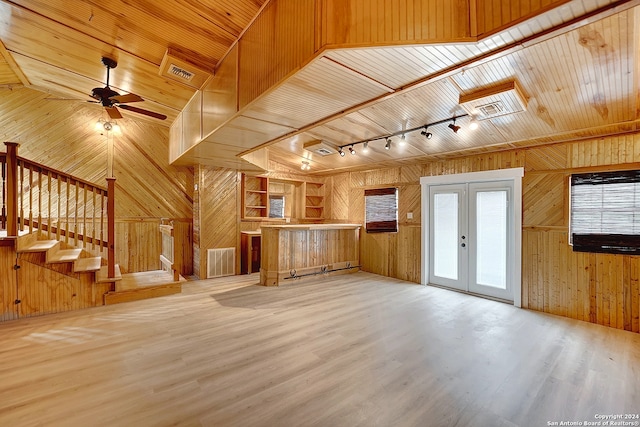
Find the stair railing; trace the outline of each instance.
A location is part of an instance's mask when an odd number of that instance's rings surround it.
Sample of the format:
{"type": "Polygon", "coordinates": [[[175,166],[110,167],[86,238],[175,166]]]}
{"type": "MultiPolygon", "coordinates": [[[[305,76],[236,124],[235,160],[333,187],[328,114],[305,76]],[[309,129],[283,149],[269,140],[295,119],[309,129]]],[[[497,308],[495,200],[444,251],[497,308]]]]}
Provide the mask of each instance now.
{"type": "Polygon", "coordinates": [[[107,254],[108,278],[115,278],[115,178],[107,178],[107,188],[89,182],[18,156],[18,143],[6,142],[7,154],[0,153],[0,158],[2,177],[2,206],[0,222],[8,237],[18,237],[18,230],[27,230],[31,234],[35,229],[46,234],[47,238],[62,241],[68,244],[102,254],[105,250],[107,254]]]}

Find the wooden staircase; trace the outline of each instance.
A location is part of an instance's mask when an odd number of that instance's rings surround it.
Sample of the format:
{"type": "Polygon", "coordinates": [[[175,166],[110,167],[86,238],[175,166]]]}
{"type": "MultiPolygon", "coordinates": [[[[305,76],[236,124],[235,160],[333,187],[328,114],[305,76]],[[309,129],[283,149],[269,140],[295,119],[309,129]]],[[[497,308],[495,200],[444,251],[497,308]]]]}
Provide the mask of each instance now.
{"type": "MultiPolygon", "coordinates": [[[[163,270],[151,272],[123,274],[115,260],[115,178],[107,178],[106,188],[17,156],[18,144],[5,142],[7,152],[0,154],[2,202],[0,212],[0,276],[7,280],[0,282],[0,321],[141,299],[181,292],[181,282],[186,281],[178,273],[179,264],[163,262],[163,270]]],[[[177,258],[173,252],[160,257],[160,261],[177,258]]]]}

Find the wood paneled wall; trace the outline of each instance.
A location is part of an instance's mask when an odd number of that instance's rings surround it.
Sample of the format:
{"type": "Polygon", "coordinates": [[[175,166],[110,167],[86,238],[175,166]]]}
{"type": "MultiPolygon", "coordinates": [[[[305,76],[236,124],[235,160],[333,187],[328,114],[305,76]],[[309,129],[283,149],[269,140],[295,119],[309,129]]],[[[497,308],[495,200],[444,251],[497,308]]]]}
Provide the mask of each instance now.
{"type": "Polygon", "coordinates": [[[268,4],[239,41],[240,56],[239,61],[239,72],[238,97],[239,107],[242,108],[279,82],[290,73],[298,68],[305,62],[310,59],[315,51],[314,35],[315,17],[315,0],[279,0],[268,4]]]}
{"type": "Polygon", "coordinates": [[[193,273],[200,278],[206,278],[207,258],[207,249],[235,247],[237,256],[240,252],[239,220],[240,216],[239,199],[240,176],[235,170],[197,166],[196,171],[196,180],[199,189],[195,192],[196,199],[194,203],[193,222],[193,245],[194,249],[193,266],[193,273]]]}
{"type": "Polygon", "coordinates": [[[319,34],[320,45],[342,46],[347,45],[387,45],[396,43],[458,41],[471,37],[469,13],[470,7],[470,0],[454,0],[450,1],[430,0],[322,0],[319,34]]]}
{"type": "Polygon", "coordinates": [[[399,187],[399,211],[400,225],[398,233],[362,234],[360,258],[363,270],[420,283],[421,222],[419,177],[519,167],[525,167],[523,182],[523,220],[522,299],[523,307],[640,333],[640,256],[576,253],[568,243],[568,179],[571,173],[640,168],[640,134],[636,134],[486,154],[482,154],[423,164],[336,175],[331,177],[333,184],[333,214],[342,219],[347,211],[350,222],[362,222],[364,218],[364,188],[395,186],[399,187]],[[406,220],[407,212],[413,212],[413,220],[406,220]],[[340,183],[349,182],[348,188],[340,183]]]}
{"type": "Polygon", "coordinates": [[[0,321],[12,320],[17,318],[17,307],[15,302],[18,297],[17,290],[16,272],[13,267],[16,260],[13,246],[2,245],[0,248],[0,321]]]}
{"type": "Polygon", "coordinates": [[[568,2],[568,0],[476,0],[477,26],[478,35],[484,35],[506,27],[514,23],[531,17],[568,2]]]}

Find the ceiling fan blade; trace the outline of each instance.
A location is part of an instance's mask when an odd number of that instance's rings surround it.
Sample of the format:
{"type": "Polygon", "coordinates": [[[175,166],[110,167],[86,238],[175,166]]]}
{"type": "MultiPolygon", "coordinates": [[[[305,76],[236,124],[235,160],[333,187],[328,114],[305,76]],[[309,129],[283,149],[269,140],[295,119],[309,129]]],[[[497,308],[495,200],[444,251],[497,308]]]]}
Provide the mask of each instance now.
{"type": "Polygon", "coordinates": [[[107,112],[110,118],[115,120],[116,119],[122,119],[123,117],[116,107],[105,107],[105,109],[107,112]]]}
{"type": "Polygon", "coordinates": [[[124,109],[151,117],[161,120],[165,120],[167,117],[166,115],[150,111],[135,107],[127,105],[119,105],[120,108],[124,109]]]}
{"type": "Polygon", "coordinates": [[[145,100],[141,97],[135,94],[126,94],[122,95],[112,96],[108,99],[114,101],[120,104],[123,103],[140,102],[145,100]]]}

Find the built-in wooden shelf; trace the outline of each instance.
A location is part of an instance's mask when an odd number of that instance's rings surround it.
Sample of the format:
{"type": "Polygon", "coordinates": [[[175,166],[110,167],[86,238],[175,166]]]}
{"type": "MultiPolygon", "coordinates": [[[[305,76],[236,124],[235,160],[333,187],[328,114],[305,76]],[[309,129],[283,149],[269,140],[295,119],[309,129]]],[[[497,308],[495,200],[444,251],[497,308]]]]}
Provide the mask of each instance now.
{"type": "Polygon", "coordinates": [[[268,192],[269,178],[267,177],[253,176],[243,174],[241,182],[242,194],[242,218],[250,219],[257,218],[267,218],[269,202],[268,192]]]}

